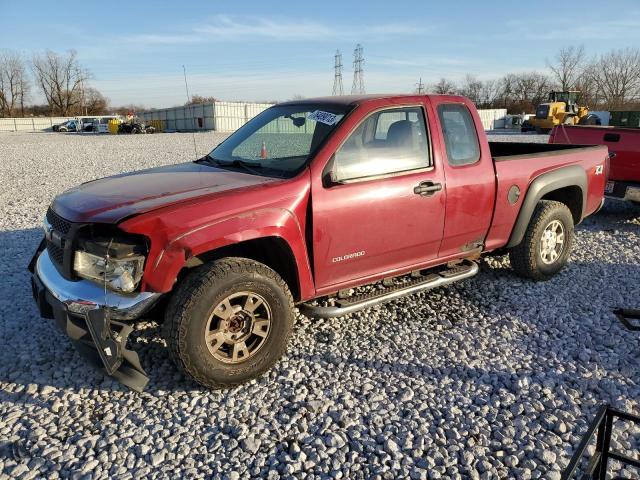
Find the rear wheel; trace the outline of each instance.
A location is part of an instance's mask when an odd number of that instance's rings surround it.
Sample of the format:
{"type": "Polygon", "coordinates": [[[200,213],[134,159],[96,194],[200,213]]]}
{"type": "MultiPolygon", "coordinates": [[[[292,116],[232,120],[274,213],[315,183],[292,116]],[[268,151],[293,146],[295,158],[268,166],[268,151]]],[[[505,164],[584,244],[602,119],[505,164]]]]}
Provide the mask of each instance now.
{"type": "Polygon", "coordinates": [[[557,273],[566,265],[573,245],[574,227],[573,217],[569,209],[565,204],[555,201],[543,200],[538,203],[521,243],[509,250],[509,255],[512,267],[518,275],[535,280],[548,280],[557,273]]]}
{"type": "Polygon", "coordinates": [[[272,367],[285,351],[292,328],[294,315],[293,299],[287,285],[278,274],[264,264],[241,258],[227,258],[212,262],[190,273],[180,284],[168,305],[164,326],[164,334],[173,360],[182,371],[197,382],[209,388],[221,388],[230,387],[243,383],[259,376],[272,367]]]}

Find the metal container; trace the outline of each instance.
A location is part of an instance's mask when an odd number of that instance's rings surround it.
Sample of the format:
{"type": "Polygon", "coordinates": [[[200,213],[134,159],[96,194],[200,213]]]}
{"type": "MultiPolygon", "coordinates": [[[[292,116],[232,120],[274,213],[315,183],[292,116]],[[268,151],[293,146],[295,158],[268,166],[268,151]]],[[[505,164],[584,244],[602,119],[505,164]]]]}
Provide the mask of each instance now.
{"type": "Polygon", "coordinates": [[[611,111],[611,117],[609,123],[610,126],[640,128],[640,111],[611,111]]]}

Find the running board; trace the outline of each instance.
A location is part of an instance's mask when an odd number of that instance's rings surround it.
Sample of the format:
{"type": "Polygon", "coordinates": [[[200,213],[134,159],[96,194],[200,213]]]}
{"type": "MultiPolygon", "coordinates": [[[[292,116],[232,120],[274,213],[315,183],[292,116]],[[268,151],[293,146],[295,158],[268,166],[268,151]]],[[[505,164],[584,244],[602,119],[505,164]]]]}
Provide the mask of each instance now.
{"type": "Polygon", "coordinates": [[[386,288],[375,292],[357,295],[336,301],[336,306],[323,307],[311,305],[307,303],[300,304],[298,308],[303,315],[313,318],[330,318],[339,317],[418,292],[443,286],[475,276],[479,270],[478,264],[471,261],[466,262],[436,273],[425,276],[406,283],[386,288]]]}

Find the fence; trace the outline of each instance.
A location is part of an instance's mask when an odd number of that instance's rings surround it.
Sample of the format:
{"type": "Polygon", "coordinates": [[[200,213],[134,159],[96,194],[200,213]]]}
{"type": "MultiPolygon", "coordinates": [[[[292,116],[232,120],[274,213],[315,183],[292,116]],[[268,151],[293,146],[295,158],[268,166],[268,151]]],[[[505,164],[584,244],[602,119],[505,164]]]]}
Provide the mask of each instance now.
{"type": "MultiPolygon", "coordinates": [[[[223,132],[231,132],[236,130],[258,114],[273,105],[268,103],[226,102],[213,102],[215,103],[170,108],[143,112],[139,115],[145,122],[158,121],[162,122],[162,130],[169,131],[212,130],[223,132]]],[[[478,110],[485,130],[491,130],[497,128],[505,128],[504,119],[507,113],[506,109],[495,109],[491,110],[478,110]]]]}
{"type": "Polygon", "coordinates": [[[27,131],[51,131],[53,125],[62,123],[73,118],[74,117],[28,117],[26,118],[0,118],[0,132],[27,131]]]}
{"type": "MultiPolygon", "coordinates": [[[[158,126],[158,130],[172,131],[213,130],[223,132],[233,132],[249,120],[272,105],[268,103],[224,102],[215,102],[213,103],[171,108],[142,112],[140,116],[144,122],[153,124],[158,126]]],[[[50,131],[53,125],[61,123],[73,117],[33,117],[31,118],[0,118],[0,131],[50,131]]],[[[493,110],[478,110],[485,130],[490,130],[496,128],[504,128],[505,109],[497,109],[493,110]]],[[[281,128],[287,128],[283,124],[281,128]]]]}

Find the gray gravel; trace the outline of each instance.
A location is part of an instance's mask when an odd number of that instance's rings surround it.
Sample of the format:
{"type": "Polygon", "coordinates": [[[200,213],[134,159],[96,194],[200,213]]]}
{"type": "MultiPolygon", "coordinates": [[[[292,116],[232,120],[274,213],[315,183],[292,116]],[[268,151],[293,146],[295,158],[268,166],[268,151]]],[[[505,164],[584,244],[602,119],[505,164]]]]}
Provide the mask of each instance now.
{"type": "MultiPolygon", "coordinates": [[[[0,478],[131,478],[154,477],[191,478],[298,478],[304,476],[347,478],[557,478],[598,406],[603,402],[640,415],[639,336],[623,329],[610,312],[615,306],[640,307],[640,209],[609,201],[602,212],[578,227],[576,248],[568,269],[547,283],[525,282],[512,274],[505,256],[484,261],[481,274],[465,283],[417,295],[337,320],[313,321],[299,316],[289,351],[273,370],[261,379],[227,392],[207,391],[182,378],[171,364],[155,323],[141,323],[136,331],[137,350],[152,381],[141,396],[87,366],[68,341],[50,322],[40,318],[31,299],[26,266],[41,236],[40,223],[49,201],[56,193],[84,181],[114,173],[181,161],[193,157],[192,136],[186,133],[111,137],[67,134],[5,134],[0,137],[0,223],[0,478]]],[[[640,432],[623,425],[618,427],[613,446],[631,454],[640,448],[640,432]]],[[[219,134],[197,134],[198,149],[203,154],[221,138],[219,134]]],[[[517,135],[508,140],[546,141],[546,137],[517,135]]]]}

